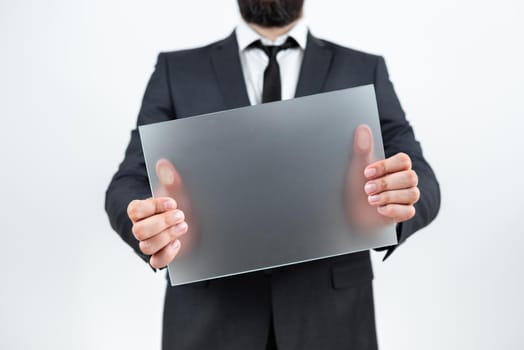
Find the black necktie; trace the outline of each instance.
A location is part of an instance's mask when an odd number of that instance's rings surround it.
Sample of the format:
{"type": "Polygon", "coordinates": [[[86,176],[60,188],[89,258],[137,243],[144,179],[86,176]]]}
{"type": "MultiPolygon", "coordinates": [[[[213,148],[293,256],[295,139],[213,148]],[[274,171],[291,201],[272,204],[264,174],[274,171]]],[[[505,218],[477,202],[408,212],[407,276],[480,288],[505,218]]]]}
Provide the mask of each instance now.
{"type": "Polygon", "coordinates": [[[262,44],[260,40],[258,40],[249,45],[250,48],[258,48],[264,51],[269,58],[269,62],[264,72],[263,90],[262,97],[262,103],[281,100],[281,82],[279,65],[276,58],[278,52],[291,48],[298,47],[298,43],[293,38],[289,37],[284,44],[277,46],[272,45],[268,46],[262,44]]]}

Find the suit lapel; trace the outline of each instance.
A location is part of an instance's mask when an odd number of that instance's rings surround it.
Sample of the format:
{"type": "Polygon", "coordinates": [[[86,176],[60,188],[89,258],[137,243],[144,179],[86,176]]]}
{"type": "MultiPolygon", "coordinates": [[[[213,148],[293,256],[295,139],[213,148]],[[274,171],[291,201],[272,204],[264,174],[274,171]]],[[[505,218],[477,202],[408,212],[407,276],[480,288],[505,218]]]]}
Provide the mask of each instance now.
{"type": "Polygon", "coordinates": [[[222,95],[224,99],[225,107],[228,109],[236,108],[250,105],[239,56],[239,52],[235,32],[233,32],[230,36],[213,46],[211,55],[212,63],[222,95]]]}
{"type": "Polygon", "coordinates": [[[332,58],[332,51],[320,40],[312,35],[308,31],[308,39],[300,72],[300,76],[296,90],[295,97],[300,97],[315,94],[321,92],[329,70],[332,58]]]}
{"type": "MultiPolygon", "coordinates": [[[[228,109],[236,108],[250,105],[240,61],[237,41],[234,31],[230,36],[212,47],[211,59],[214,71],[224,100],[225,108],[228,109]]],[[[307,96],[321,92],[328,74],[333,54],[331,50],[319,39],[308,33],[308,38],[295,95],[295,97],[307,96]]]]}

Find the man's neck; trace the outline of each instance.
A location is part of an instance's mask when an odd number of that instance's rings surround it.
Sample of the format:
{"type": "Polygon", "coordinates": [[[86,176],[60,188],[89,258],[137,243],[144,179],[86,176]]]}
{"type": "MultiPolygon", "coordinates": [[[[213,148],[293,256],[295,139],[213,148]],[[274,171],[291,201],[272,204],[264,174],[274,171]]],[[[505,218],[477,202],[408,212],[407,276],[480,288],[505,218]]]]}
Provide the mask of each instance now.
{"type": "Polygon", "coordinates": [[[263,27],[256,24],[250,23],[248,23],[249,26],[259,34],[263,37],[268,39],[272,41],[275,41],[278,37],[283,35],[290,31],[293,26],[301,19],[299,18],[287,25],[282,27],[263,27]]]}

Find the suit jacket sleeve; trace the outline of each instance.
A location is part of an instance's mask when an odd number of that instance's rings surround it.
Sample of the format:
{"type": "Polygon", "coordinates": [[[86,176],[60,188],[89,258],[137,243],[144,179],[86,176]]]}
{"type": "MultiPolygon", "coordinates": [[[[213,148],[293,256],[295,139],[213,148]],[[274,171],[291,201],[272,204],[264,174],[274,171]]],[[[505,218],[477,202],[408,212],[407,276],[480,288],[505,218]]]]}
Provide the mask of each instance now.
{"type": "MultiPolygon", "coordinates": [[[[413,130],[406,118],[389,77],[384,59],[379,56],[375,74],[375,87],[385,152],[385,156],[389,157],[399,152],[404,152],[411,157],[413,170],[417,173],[419,179],[420,199],[415,205],[416,213],[413,218],[397,225],[398,244],[402,243],[415,232],[427,225],[436,217],[440,207],[440,188],[434,173],[432,169],[425,159],[420,144],[415,138],[413,130]]],[[[388,250],[384,258],[385,259],[396,249],[397,245],[383,248],[388,250]]]]}
{"type": "MultiPolygon", "coordinates": [[[[142,259],[148,262],[150,257],[141,253],[139,243],[131,232],[132,224],[127,214],[127,206],[133,199],[143,199],[151,197],[151,192],[140,140],[137,127],[131,133],[131,137],[125,153],[125,157],[112,179],[106,192],[105,208],[110,220],[111,225],[124,241],[128,243],[142,259]]],[[[174,111],[168,79],[168,68],[165,54],[160,53],[158,58],[155,70],[151,77],[146,89],[137,121],[137,126],[174,119],[174,111]]]]}

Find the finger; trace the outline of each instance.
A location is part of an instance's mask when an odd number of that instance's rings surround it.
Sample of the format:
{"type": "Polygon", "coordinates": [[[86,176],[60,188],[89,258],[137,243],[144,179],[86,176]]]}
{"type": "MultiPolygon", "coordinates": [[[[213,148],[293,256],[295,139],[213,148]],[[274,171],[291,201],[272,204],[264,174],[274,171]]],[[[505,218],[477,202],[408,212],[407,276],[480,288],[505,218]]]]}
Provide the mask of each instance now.
{"type": "Polygon", "coordinates": [[[181,242],[179,240],[175,240],[163,248],[155,254],[151,256],[150,261],[150,265],[154,268],[162,268],[168,265],[175,257],[179,251],[181,246],[181,242]]]}
{"type": "Polygon", "coordinates": [[[378,206],[383,206],[389,204],[405,204],[410,205],[414,204],[419,200],[420,196],[420,190],[416,187],[406,189],[387,191],[377,194],[368,196],[368,201],[371,205],[378,206]]]}
{"type": "Polygon", "coordinates": [[[391,204],[387,204],[389,205],[381,206],[377,207],[377,212],[385,217],[389,218],[393,220],[398,223],[398,222],[402,222],[411,219],[415,214],[415,208],[413,205],[391,204]]]}
{"type": "Polygon", "coordinates": [[[418,177],[415,171],[411,170],[407,170],[398,172],[384,176],[380,178],[373,180],[367,182],[364,188],[365,192],[369,195],[374,195],[386,191],[394,190],[405,189],[417,186],[418,182],[418,177]]]}
{"type": "Polygon", "coordinates": [[[140,241],[139,245],[140,249],[144,254],[148,255],[152,255],[158,252],[171,242],[179,238],[188,231],[188,226],[186,222],[182,222],[172,226],[156,235],[155,235],[150,238],[143,241],[140,241]]]}
{"type": "Polygon", "coordinates": [[[405,170],[410,170],[412,166],[411,158],[406,154],[401,152],[394,155],[386,159],[375,162],[367,166],[364,171],[364,175],[369,179],[373,179],[389,174],[405,170]]]}
{"type": "Polygon", "coordinates": [[[155,215],[134,223],[132,231],[136,239],[140,241],[146,240],[175,225],[184,221],[184,213],[180,210],[174,210],[155,215]]]}
{"type": "Polygon", "coordinates": [[[159,213],[161,213],[167,210],[171,210],[177,207],[176,201],[174,199],[167,197],[163,197],[159,198],[150,198],[142,200],[134,200],[130,202],[127,209],[127,213],[132,222],[136,222],[143,219],[159,213]]]}

